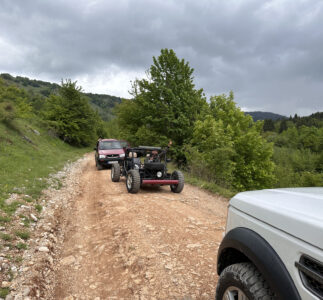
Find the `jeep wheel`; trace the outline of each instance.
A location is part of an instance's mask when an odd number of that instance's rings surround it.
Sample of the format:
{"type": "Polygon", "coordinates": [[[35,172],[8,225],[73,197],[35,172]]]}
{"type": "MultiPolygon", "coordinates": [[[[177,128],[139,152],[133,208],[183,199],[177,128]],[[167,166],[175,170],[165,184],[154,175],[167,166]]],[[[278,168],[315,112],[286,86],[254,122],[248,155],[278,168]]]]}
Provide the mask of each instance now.
{"type": "Polygon", "coordinates": [[[247,300],[265,299],[268,300],[275,299],[273,294],[265,280],[256,268],[252,263],[239,263],[231,265],[224,269],[219,278],[216,290],[216,300],[232,300],[236,299],[247,300]]]}
{"type": "Polygon", "coordinates": [[[127,189],[129,193],[136,193],[139,191],[140,187],[140,175],[138,171],[136,170],[130,170],[128,174],[127,173],[126,183],[127,189]]]}
{"type": "Polygon", "coordinates": [[[114,182],[119,182],[120,180],[120,165],[118,164],[113,164],[111,168],[111,180],[114,182]]]}
{"type": "Polygon", "coordinates": [[[174,179],[179,181],[179,183],[174,185],[170,185],[171,191],[175,193],[179,193],[183,190],[184,186],[184,177],[181,171],[174,171],[171,176],[171,179],[174,179]]]}
{"type": "Polygon", "coordinates": [[[103,166],[99,164],[97,160],[96,159],[96,164],[97,170],[102,170],[103,168],[103,166]]]}

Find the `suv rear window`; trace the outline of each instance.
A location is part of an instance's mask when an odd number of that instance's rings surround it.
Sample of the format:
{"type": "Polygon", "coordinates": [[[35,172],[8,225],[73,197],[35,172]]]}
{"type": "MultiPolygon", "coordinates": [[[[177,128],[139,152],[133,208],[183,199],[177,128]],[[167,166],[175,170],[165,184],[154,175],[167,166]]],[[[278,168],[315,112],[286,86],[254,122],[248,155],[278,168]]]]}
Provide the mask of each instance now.
{"type": "Polygon", "coordinates": [[[101,150],[119,149],[123,148],[122,147],[119,141],[101,141],[100,143],[99,141],[99,145],[98,149],[101,150]]]}

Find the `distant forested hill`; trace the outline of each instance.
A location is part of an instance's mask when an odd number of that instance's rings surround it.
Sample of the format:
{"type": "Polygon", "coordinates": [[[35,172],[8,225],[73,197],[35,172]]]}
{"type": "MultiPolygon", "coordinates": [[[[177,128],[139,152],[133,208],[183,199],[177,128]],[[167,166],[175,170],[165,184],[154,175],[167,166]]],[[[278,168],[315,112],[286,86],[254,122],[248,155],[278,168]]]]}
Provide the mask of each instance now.
{"type": "Polygon", "coordinates": [[[255,111],[253,112],[245,112],[245,114],[251,115],[254,121],[269,119],[274,120],[282,119],[286,119],[287,117],[282,115],[269,112],[255,111]]]}
{"type": "MultiPolygon", "coordinates": [[[[0,76],[3,80],[9,84],[13,84],[20,88],[24,89],[33,97],[39,98],[38,101],[41,102],[41,99],[48,96],[53,93],[57,93],[60,88],[59,84],[36,80],[30,79],[26,77],[17,76],[15,77],[3,72],[0,76]]],[[[112,110],[115,105],[121,102],[121,98],[119,97],[103,94],[81,93],[88,98],[90,103],[93,108],[97,110],[101,117],[105,121],[110,121],[113,117],[112,110]]]]}

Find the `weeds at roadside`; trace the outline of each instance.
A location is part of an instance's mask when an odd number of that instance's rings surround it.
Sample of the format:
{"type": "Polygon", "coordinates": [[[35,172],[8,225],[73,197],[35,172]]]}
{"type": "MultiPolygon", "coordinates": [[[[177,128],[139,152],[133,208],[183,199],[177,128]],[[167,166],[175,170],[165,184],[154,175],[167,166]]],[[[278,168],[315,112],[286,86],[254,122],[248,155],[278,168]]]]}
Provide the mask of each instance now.
{"type": "Polygon", "coordinates": [[[18,238],[19,237],[24,240],[28,240],[30,237],[30,233],[26,231],[16,231],[15,234],[18,238]]]}
{"type": "Polygon", "coordinates": [[[29,227],[31,222],[31,219],[26,216],[22,214],[20,214],[19,217],[20,217],[22,222],[24,225],[24,227],[29,227]]]}
{"type": "Polygon", "coordinates": [[[5,247],[9,248],[10,250],[14,248],[14,245],[10,243],[5,243],[4,246],[5,247]]]}
{"type": "Polygon", "coordinates": [[[2,299],[6,298],[6,297],[9,293],[9,288],[0,288],[0,298],[4,298],[2,299]]]}
{"type": "Polygon", "coordinates": [[[4,200],[0,201],[0,209],[6,213],[10,215],[14,213],[18,207],[22,205],[24,203],[18,202],[20,201],[15,201],[12,203],[8,205],[4,203],[4,200]]]}
{"type": "MultiPolygon", "coordinates": [[[[203,189],[211,192],[215,194],[220,195],[224,197],[229,198],[233,197],[235,194],[235,192],[231,190],[222,187],[213,182],[204,180],[196,177],[186,171],[182,170],[180,171],[183,173],[185,182],[203,189]]],[[[174,164],[170,163],[169,165],[168,163],[168,170],[171,174],[175,169],[177,169],[174,164]]]]}
{"type": "Polygon", "coordinates": [[[22,256],[18,256],[13,259],[14,262],[19,264],[23,261],[23,257],[22,256]]]}
{"type": "Polygon", "coordinates": [[[27,244],[20,242],[15,246],[18,250],[26,250],[28,248],[27,245],[27,244]]]}
{"type": "Polygon", "coordinates": [[[11,235],[2,233],[1,235],[1,239],[7,242],[11,241],[12,240],[12,236],[11,235]]]}
{"type": "MultiPolygon", "coordinates": [[[[10,270],[7,272],[8,278],[9,276],[9,281],[12,281],[14,278],[15,277],[13,272],[14,271],[10,270]]],[[[10,260],[12,260],[11,258],[10,260]]]]}
{"type": "Polygon", "coordinates": [[[7,223],[11,221],[11,218],[7,216],[0,216],[0,224],[2,224],[7,223]]]}
{"type": "Polygon", "coordinates": [[[41,206],[43,205],[37,204],[36,203],[35,208],[39,213],[41,212],[43,207],[41,206]]]}

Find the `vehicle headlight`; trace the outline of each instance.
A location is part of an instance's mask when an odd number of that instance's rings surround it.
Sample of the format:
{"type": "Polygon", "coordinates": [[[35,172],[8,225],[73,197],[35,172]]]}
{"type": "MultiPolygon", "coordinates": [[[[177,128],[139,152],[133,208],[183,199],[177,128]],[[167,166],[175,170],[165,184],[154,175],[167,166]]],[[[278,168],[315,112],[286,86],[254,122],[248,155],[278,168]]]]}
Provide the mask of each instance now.
{"type": "Polygon", "coordinates": [[[158,178],[162,177],[162,172],[160,171],[157,172],[157,176],[158,178]]]}
{"type": "Polygon", "coordinates": [[[99,155],[100,160],[101,158],[105,158],[105,155],[99,155]]]}
{"type": "Polygon", "coordinates": [[[119,154],[119,157],[125,157],[125,155],[126,154],[123,153],[119,154]]]}

